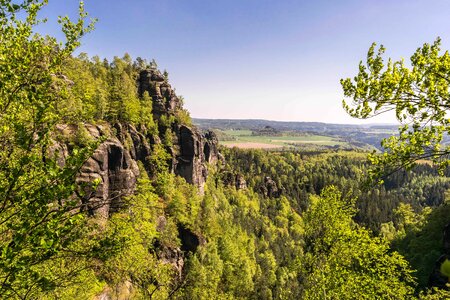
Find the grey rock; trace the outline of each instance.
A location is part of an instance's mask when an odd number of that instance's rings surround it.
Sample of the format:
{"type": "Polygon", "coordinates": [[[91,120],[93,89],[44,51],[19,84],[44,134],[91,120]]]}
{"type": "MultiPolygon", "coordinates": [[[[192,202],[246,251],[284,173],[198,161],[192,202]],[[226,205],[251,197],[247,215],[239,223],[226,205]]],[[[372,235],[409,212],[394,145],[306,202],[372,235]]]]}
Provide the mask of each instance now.
{"type": "Polygon", "coordinates": [[[188,127],[184,125],[181,125],[178,130],[177,138],[177,142],[180,152],[176,162],[175,173],[184,178],[189,183],[196,185],[199,189],[200,193],[204,193],[204,187],[208,173],[208,168],[207,164],[214,164],[218,161],[217,139],[214,139],[210,136],[205,136],[200,133],[198,129],[188,127]]]}
{"type": "Polygon", "coordinates": [[[267,176],[264,180],[264,184],[260,187],[260,192],[265,196],[263,197],[273,198],[277,198],[281,196],[282,192],[282,188],[278,187],[275,181],[271,179],[271,178],[267,176]]]}
{"type": "Polygon", "coordinates": [[[224,185],[231,187],[233,187],[233,186],[238,190],[243,190],[247,189],[247,186],[246,181],[243,175],[241,174],[235,174],[231,172],[227,172],[222,174],[222,178],[224,185]]]}

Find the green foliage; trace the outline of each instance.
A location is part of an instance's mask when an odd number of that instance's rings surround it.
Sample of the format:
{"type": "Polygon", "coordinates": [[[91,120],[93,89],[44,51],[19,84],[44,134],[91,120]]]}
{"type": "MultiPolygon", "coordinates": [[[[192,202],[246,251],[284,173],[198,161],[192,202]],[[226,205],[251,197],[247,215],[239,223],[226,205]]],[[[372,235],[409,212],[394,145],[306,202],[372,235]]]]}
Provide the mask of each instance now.
{"type": "Polygon", "coordinates": [[[352,79],[348,78],[341,81],[345,96],[354,100],[350,106],[343,100],[343,106],[351,116],[366,119],[392,110],[402,125],[399,129],[399,136],[394,136],[383,141],[382,146],[388,151],[381,155],[373,154],[369,157],[374,167],[371,172],[373,178],[380,178],[392,173],[401,168],[410,168],[415,161],[426,158],[431,160],[443,170],[450,163],[446,158],[450,150],[449,146],[443,143],[443,136],[450,132],[450,124],[447,116],[450,91],[450,56],[448,52],[442,54],[440,50],[441,41],[439,37],[433,44],[425,44],[416,50],[410,59],[410,67],[407,66],[403,60],[397,61],[388,60],[386,64],[383,58],[385,48],[382,46],[376,49],[376,44],[372,45],[368,52],[366,64],[360,62],[358,75],[352,79]]]}
{"type": "Polygon", "coordinates": [[[107,120],[115,121],[117,120],[135,123],[139,122],[140,106],[140,102],[137,95],[137,88],[135,82],[135,76],[132,71],[131,64],[131,60],[129,60],[129,56],[125,55],[122,59],[115,57],[111,65],[108,78],[110,82],[109,89],[109,110],[106,115],[107,120]]]}
{"type": "Polygon", "coordinates": [[[115,214],[108,222],[108,229],[117,238],[122,239],[125,243],[122,250],[116,256],[108,258],[104,263],[101,274],[107,281],[110,286],[119,287],[129,281],[133,286],[133,290],[130,295],[123,295],[126,297],[132,297],[138,299],[146,299],[153,294],[158,299],[166,299],[170,289],[170,282],[173,276],[173,271],[170,266],[159,260],[154,254],[154,241],[159,235],[156,229],[157,224],[156,219],[163,211],[162,205],[159,201],[159,197],[155,194],[149,179],[144,176],[139,180],[136,196],[130,198],[127,202],[126,208],[115,214]]]}
{"type": "Polygon", "coordinates": [[[21,2],[5,0],[0,2],[0,183],[0,282],[0,293],[3,298],[35,298],[40,292],[53,291],[61,281],[45,268],[49,261],[68,251],[77,240],[84,222],[83,215],[75,213],[80,204],[77,199],[72,196],[75,189],[74,181],[77,170],[93,150],[92,145],[81,149],[75,149],[65,159],[66,163],[62,168],[57,162],[58,154],[51,150],[55,143],[50,138],[56,124],[63,121],[57,104],[65,94],[68,84],[61,76],[61,66],[79,44],[78,39],[91,29],[91,25],[85,26],[84,20],[86,16],[81,1],[78,20],[74,23],[66,17],[60,19],[61,29],[65,36],[65,43],[60,43],[52,37],[44,37],[33,33],[34,27],[41,22],[36,16],[46,1],[30,0],[21,2]]]}
{"type": "Polygon", "coordinates": [[[147,91],[145,91],[142,98],[140,101],[141,101],[139,117],[140,122],[144,125],[145,125],[149,132],[149,133],[153,134],[157,134],[158,132],[157,126],[153,118],[152,109],[153,103],[152,105],[152,100],[147,91]]]}
{"type": "Polygon", "coordinates": [[[64,116],[65,122],[76,122],[82,120],[87,121],[91,121],[104,118],[109,106],[108,101],[108,94],[105,88],[107,85],[107,72],[98,58],[94,61],[90,62],[86,54],[81,53],[78,58],[68,57],[64,64],[64,74],[70,82],[70,88],[64,100],[59,104],[59,108],[64,116]]]}
{"type": "MultiPolygon", "coordinates": [[[[152,112],[153,106],[153,100],[146,90],[140,98],[138,94],[137,79],[140,71],[148,67],[147,63],[139,57],[133,62],[130,56],[126,54],[121,58],[116,56],[111,63],[102,60],[97,56],[90,58],[84,52],[77,57],[69,57],[65,59],[62,71],[64,80],[70,87],[65,91],[64,96],[57,106],[67,123],[108,121],[113,122],[124,122],[144,126],[150,134],[158,134],[158,125],[154,119],[152,112]]],[[[177,117],[181,123],[191,124],[189,115],[183,108],[175,111],[176,116],[166,117],[160,122],[162,127],[170,127],[177,117]]]]}
{"type": "Polygon", "coordinates": [[[448,290],[438,289],[434,288],[425,292],[421,292],[419,296],[419,299],[424,300],[436,300],[449,299],[450,297],[450,291],[448,290]]]}
{"type": "Polygon", "coordinates": [[[247,185],[256,191],[260,190],[266,176],[271,177],[283,191],[293,209],[300,213],[307,209],[310,194],[320,194],[323,188],[331,184],[339,188],[344,195],[357,198],[356,205],[358,209],[356,220],[374,231],[379,232],[381,224],[394,220],[394,210],[402,203],[409,203],[416,212],[421,211],[425,206],[435,207],[444,202],[446,190],[450,188],[450,179],[446,177],[438,177],[436,168],[426,164],[420,164],[408,172],[399,172],[386,179],[383,185],[372,186],[368,189],[364,184],[367,173],[366,153],[335,151],[314,153],[292,152],[270,152],[259,150],[245,150],[222,148],[221,153],[225,155],[226,170],[242,174],[247,180],[247,185]]]}
{"type": "Polygon", "coordinates": [[[351,201],[345,201],[338,190],[332,187],[324,190],[320,197],[313,197],[311,206],[304,216],[305,226],[305,246],[306,250],[304,263],[305,289],[303,295],[304,299],[359,299],[403,299],[412,295],[413,289],[408,285],[413,283],[412,273],[403,257],[395,252],[390,253],[388,244],[380,238],[372,238],[367,230],[356,225],[353,221],[354,209],[351,201]]]}
{"type": "Polygon", "coordinates": [[[424,288],[428,285],[428,280],[435,263],[442,253],[442,237],[445,227],[448,223],[448,216],[450,212],[450,206],[446,203],[434,209],[426,209],[420,213],[416,213],[407,205],[401,205],[396,212],[396,236],[392,243],[392,248],[399,252],[409,261],[411,265],[416,271],[416,275],[420,288],[424,288]]]}

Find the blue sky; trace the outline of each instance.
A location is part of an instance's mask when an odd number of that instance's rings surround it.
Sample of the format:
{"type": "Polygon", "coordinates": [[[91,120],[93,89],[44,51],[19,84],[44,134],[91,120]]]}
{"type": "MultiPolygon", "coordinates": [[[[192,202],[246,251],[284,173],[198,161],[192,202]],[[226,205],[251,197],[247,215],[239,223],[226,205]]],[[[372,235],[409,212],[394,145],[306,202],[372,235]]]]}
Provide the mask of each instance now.
{"type": "MultiPolygon", "coordinates": [[[[443,39],[443,49],[450,49],[450,1],[440,0],[398,0],[394,1],[382,0],[308,1],[296,0],[133,0],[127,1],[85,0],[85,6],[91,17],[99,18],[95,30],[83,39],[80,51],[109,58],[123,55],[126,51],[134,58],[138,56],[149,59],[155,58],[160,68],[168,70],[170,82],[185,99],[185,105],[193,117],[216,118],[256,118],[291,121],[319,121],[333,123],[364,123],[348,116],[341,107],[342,95],[339,78],[355,76],[359,61],[364,58],[372,42],[383,44],[387,49],[387,55],[397,59],[403,57],[408,59],[415,49],[425,42],[433,42],[438,35],[443,39]]],[[[77,4],[76,0],[51,1],[42,13],[50,20],[39,30],[57,36],[56,15],[75,15],[77,4]]],[[[394,122],[393,116],[382,116],[365,122],[394,122]]]]}

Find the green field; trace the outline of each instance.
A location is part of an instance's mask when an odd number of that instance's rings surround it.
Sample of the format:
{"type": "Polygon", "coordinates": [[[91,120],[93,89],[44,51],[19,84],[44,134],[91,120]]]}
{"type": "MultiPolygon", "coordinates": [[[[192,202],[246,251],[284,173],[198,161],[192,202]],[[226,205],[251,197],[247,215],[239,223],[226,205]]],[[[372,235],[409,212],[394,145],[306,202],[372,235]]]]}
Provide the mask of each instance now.
{"type": "Polygon", "coordinates": [[[348,144],[334,137],[309,134],[302,135],[285,133],[279,136],[268,136],[252,135],[252,131],[248,130],[226,130],[221,132],[219,140],[221,144],[229,147],[248,148],[293,148],[301,147],[300,148],[315,146],[329,147],[336,146],[345,146],[348,144]]]}

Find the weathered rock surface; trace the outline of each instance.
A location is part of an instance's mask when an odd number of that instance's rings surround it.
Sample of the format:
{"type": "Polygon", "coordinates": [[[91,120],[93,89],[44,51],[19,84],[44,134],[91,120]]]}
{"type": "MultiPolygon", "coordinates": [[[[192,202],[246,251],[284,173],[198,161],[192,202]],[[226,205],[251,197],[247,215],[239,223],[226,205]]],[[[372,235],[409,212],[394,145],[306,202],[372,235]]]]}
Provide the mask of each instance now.
{"type": "MultiPolygon", "coordinates": [[[[77,181],[81,188],[79,195],[89,212],[106,217],[120,207],[122,197],[133,193],[139,173],[137,162],[141,162],[147,172],[151,173],[152,167],[148,159],[152,152],[153,145],[150,139],[131,125],[114,124],[115,135],[108,137],[96,150],[80,169],[77,181]],[[93,188],[94,181],[98,183],[97,188],[93,188]]],[[[217,140],[213,138],[206,139],[197,129],[181,125],[178,130],[176,143],[179,149],[179,154],[173,152],[173,162],[172,171],[184,178],[187,182],[197,186],[202,194],[207,176],[207,163],[213,164],[217,162],[217,140]]],[[[85,127],[94,140],[107,135],[103,127],[86,124],[85,127]]],[[[68,149],[66,145],[60,143],[58,151],[67,153],[68,149]]],[[[72,126],[69,130],[74,132],[78,129],[72,126]]]]}
{"type": "Polygon", "coordinates": [[[275,181],[273,180],[269,177],[265,177],[264,182],[264,183],[260,188],[260,192],[265,196],[263,197],[273,198],[277,198],[281,196],[282,192],[282,188],[278,187],[275,181]]]}
{"type": "Polygon", "coordinates": [[[165,264],[169,264],[172,266],[176,273],[179,280],[182,278],[185,259],[184,253],[180,248],[176,247],[170,247],[165,245],[155,244],[155,248],[157,249],[156,253],[159,260],[163,262],[165,264]]]}
{"type": "MultiPolygon", "coordinates": [[[[218,141],[216,135],[212,132],[208,132],[204,135],[196,128],[192,126],[191,127],[181,124],[175,124],[171,129],[173,133],[174,140],[172,141],[173,145],[170,150],[173,157],[173,162],[171,168],[176,174],[186,179],[187,182],[196,185],[202,194],[207,175],[207,163],[215,165],[218,160],[218,141]]],[[[159,71],[155,69],[148,69],[140,72],[138,80],[138,89],[140,96],[146,92],[152,97],[153,103],[153,113],[155,118],[158,119],[163,115],[169,116],[174,115],[182,108],[182,102],[170,85],[159,71]]]]}
{"type": "Polygon", "coordinates": [[[177,132],[177,144],[180,150],[176,160],[175,173],[186,179],[187,182],[198,186],[201,193],[203,193],[204,184],[205,184],[208,172],[207,167],[207,163],[215,163],[217,160],[217,140],[209,139],[201,135],[199,131],[195,128],[192,128],[182,125],[177,132]]]}
{"type": "Polygon", "coordinates": [[[243,190],[247,189],[247,184],[245,179],[243,175],[241,174],[236,174],[229,172],[228,173],[224,173],[222,176],[224,185],[229,186],[233,186],[238,190],[243,190]]]}
{"type": "Polygon", "coordinates": [[[205,141],[204,144],[203,151],[206,162],[207,162],[211,164],[215,164],[220,160],[218,148],[218,139],[215,133],[211,131],[208,131],[204,136],[205,141]]]}
{"type": "MultiPolygon", "coordinates": [[[[105,136],[109,136],[104,142],[100,144],[91,157],[87,159],[79,171],[76,179],[79,189],[77,193],[85,207],[91,215],[95,214],[104,217],[108,217],[110,213],[116,210],[120,207],[121,200],[123,196],[131,194],[135,188],[136,181],[139,175],[136,157],[145,155],[143,148],[135,149],[127,149],[124,145],[124,139],[128,138],[132,139],[140,136],[133,136],[129,134],[132,130],[125,131],[120,126],[117,136],[111,136],[105,126],[86,124],[82,128],[72,125],[59,125],[57,129],[67,135],[76,136],[76,131],[81,130],[86,131],[90,139],[95,140],[105,136]]],[[[64,163],[63,158],[67,156],[68,148],[66,144],[59,143],[58,149],[62,154],[61,163],[64,163]]]]}
{"type": "MultiPolygon", "coordinates": [[[[107,138],[104,142],[100,144],[92,156],[85,163],[80,170],[76,180],[80,187],[78,194],[86,208],[91,214],[107,217],[120,207],[122,197],[133,193],[139,173],[138,162],[141,162],[150,176],[154,169],[149,160],[154,144],[161,144],[162,137],[146,134],[147,130],[143,127],[137,128],[128,124],[115,123],[117,124],[96,125],[84,124],[79,129],[77,125],[58,125],[59,136],[76,137],[82,129],[86,139],[97,140],[101,138],[107,138]]],[[[217,138],[214,133],[210,132],[203,134],[195,127],[190,127],[175,122],[168,128],[162,128],[172,132],[173,146],[167,149],[172,158],[171,171],[184,178],[187,182],[197,186],[202,194],[206,180],[208,164],[216,164],[219,156],[217,148],[218,144],[217,138]]],[[[182,102],[163,75],[157,69],[149,69],[141,72],[138,81],[138,90],[141,95],[146,92],[153,98],[153,113],[156,120],[160,119],[162,115],[175,116],[182,107],[182,102]]],[[[59,141],[51,151],[61,153],[58,157],[60,165],[65,163],[65,158],[70,151],[70,143],[59,141]]]]}
{"type": "Polygon", "coordinates": [[[148,92],[149,96],[152,97],[153,103],[153,114],[158,118],[162,115],[169,113],[174,113],[177,109],[181,109],[182,105],[181,100],[177,96],[171,86],[166,80],[162,74],[158,70],[154,69],[147,69],[141,71],[138,78],[138,91],[141,97],[145,92],[148,92]]]}

